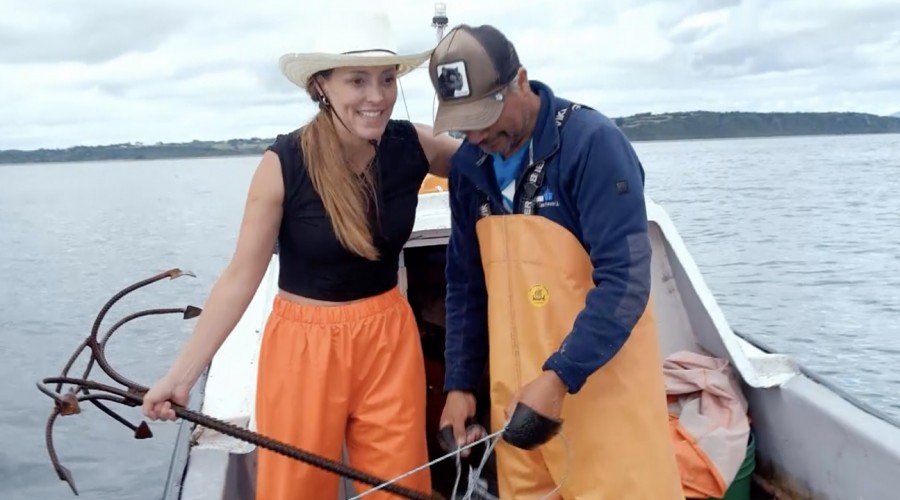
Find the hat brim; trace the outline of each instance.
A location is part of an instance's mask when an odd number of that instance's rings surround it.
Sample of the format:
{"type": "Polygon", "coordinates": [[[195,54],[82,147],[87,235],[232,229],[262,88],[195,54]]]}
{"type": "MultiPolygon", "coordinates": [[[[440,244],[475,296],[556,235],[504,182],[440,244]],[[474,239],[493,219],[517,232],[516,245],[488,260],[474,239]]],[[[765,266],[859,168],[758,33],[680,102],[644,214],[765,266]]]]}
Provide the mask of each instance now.
{"type": "Polygon", "coordinates": [[[293,53],[285,54],[279,58],[279,68],[288,80],[306,90],[310,78],[318,72],[342,67],[371,66],[384,66],[395,65],[399,66],[397,77],[400,77],[412,71],[428,60],[432,52],[431,49],[423,52],[407,55],[391,55],[380,52],[374,52],[367,54],[359,54],[347,55],[323,53],[293,53]]]}
{"type": "Polygon", "coordinates": [[[498,100],[492,95],[479,100],[460,104],[439,103],[434,122],[433,130],[435,135],[451,131],[462,131],[481,130],[489,127],[494,124],[502,112],[504,103],[502,100],[498,100]]]}

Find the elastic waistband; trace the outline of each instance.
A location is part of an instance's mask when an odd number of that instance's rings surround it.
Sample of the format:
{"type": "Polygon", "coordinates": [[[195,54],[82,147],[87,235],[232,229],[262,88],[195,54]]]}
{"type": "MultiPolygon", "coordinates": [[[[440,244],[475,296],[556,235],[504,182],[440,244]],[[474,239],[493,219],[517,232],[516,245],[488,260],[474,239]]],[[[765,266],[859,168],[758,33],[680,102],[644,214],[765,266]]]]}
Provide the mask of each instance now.
{"type": "Polygon", "coordinates": [[[332,306],[304,304],[291,301],[276,295],[273,304],[272,313],[286,319],[306,323],[324,324],[335,323],[344,323],[356,321],[382,313],[387,309],[405,300],[400,292],[397,286],[384,293],[352,303],[332,306]]]}

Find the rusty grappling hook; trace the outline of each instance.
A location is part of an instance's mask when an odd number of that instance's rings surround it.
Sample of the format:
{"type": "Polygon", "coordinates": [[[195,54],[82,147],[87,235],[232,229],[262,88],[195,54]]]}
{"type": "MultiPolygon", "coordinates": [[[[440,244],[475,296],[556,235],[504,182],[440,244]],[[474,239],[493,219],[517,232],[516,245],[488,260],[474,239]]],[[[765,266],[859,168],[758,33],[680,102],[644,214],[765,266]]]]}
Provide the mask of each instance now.
{"type": "MultiPolygon", "coordinates": [[[[166,278],[174,279],[185,275],[195,277],[192,273],[175,268],[135,283],[118,292],[102,307],[95,320],[89,336],[82,342],[67,362],[60,376],[45,378],[36,384],[39,390],[54,400],[54,406],[47,422],[45,434],[47,447],[51,462],[59,478],[68,483],[74,494],[78,495],[71,472],[60,463],[53,442],[53,427],[58,417],[74,415],[81,412],[80,403],[89,402],[133,432],[136,439],[152,438],[152,432],[145,421],[135,425],[111,409],[106,403],[115,403],[129,407],[141,406],[148,388],[128,379],[112,368],[106,358],[105,349],[111,335],[128,322],[146,316],[170,314],[181,314],[184,319],[191,319],[201,315],[201,309],[196,307],[148,309],[125,316],[116,323],[98,341],[98,334],[102,321],[113,305],[131,292],[166,278]],[[71,377],[68,373],[76,360],[86,348],[90,350],[90,357],[81,378],[71,377]],[[124,387],[116,387],[89,379],[90,372],[95,363],[114,381],[124,387]],[[62,390],[64,383],[73,386],[66,393],[62,390]],[[48,387],[56,384],[55,390],[48,387]]],[[[172,403],[172,407],[177,417],[241,440],[359,482],[375,486],[383,485],[387,481],[334,461],[269,438],[248,430],[172,403]]],[[[431,500],[444,499],[438,494],[430,495],[394,484],[388,484],[380,488],[405,498],[420,500],[431,500]]]]}

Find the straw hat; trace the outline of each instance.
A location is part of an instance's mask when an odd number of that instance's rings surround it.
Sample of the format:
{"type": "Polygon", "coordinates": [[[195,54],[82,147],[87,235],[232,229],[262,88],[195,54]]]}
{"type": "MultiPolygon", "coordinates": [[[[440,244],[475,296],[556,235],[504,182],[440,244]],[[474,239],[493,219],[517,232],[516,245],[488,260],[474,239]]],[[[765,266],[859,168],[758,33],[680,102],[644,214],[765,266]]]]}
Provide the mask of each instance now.
{"type": "Polygon", "coordinates": [[[333,16],[324,24],[318,23],[321,33],[314,37],[313,51],[308,52],[283,54],[279,60],[279,69],[292,82],[305,90],[311,76],[321,71],[341,67],[399,65],[398,77],[408,73],[429,59],[432,49],[412,54],[398,54],[397,44],[388,16],[384,13],[361,12],[357,10],[338,16],[333,16]]]}

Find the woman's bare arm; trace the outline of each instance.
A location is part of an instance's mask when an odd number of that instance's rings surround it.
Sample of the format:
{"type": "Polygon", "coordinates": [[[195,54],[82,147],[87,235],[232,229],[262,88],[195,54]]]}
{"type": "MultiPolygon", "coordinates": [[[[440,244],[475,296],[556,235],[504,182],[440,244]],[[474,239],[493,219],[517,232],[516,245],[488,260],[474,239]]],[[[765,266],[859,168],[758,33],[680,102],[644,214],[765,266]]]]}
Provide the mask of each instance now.
{"type": "Polygon", "coordinates": [[[460,146],[462,141],[454,138],[447,134],[433,135],[433,128],[427,125],[416,123],[414,125],[418,133],[419,140],[428,159],[430,165],[429,172],[433,175],[440,177],[447,178],[450,170],[450,159],[460,146]]]}
{"type": "Polygon", "coordinates": [[[248,192],[244,213],[235,250],[229,263],[212,288],[207,301],[191,336],[169,371],[169,375],[179,382],[191,385],[197,380],[216,352],[239,321],[253,297],[271,260],[282,216],[282,203],[284,192],[279,159],[273,152],[265,152],[252,179],[248,192]]]}

